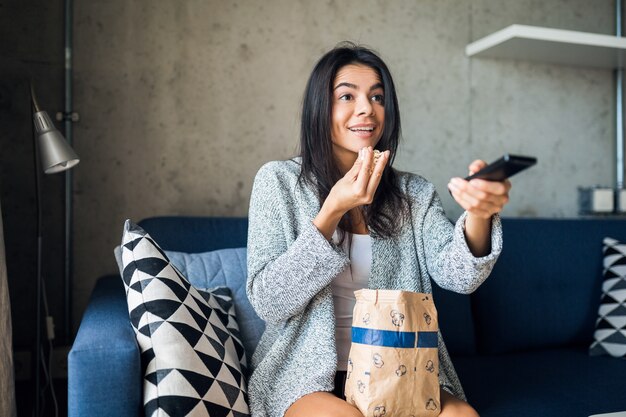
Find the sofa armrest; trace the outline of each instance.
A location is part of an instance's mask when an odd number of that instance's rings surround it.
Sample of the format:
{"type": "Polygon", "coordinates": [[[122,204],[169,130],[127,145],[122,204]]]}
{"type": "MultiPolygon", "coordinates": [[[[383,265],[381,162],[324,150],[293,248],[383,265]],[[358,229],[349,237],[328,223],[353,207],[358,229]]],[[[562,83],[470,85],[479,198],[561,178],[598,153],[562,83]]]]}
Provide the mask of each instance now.
{"type": "Polygon", "coordinates": [[[122,282],[119,276],[105,276],[99,279],[94,289],[88,306],[84,314],[75,340],[68,357],[68,417],[88,416],[93,417],[105,416],[136,417],[142,415],[142,380],[139,348],[129,320],[127,305],[122,282]]]}

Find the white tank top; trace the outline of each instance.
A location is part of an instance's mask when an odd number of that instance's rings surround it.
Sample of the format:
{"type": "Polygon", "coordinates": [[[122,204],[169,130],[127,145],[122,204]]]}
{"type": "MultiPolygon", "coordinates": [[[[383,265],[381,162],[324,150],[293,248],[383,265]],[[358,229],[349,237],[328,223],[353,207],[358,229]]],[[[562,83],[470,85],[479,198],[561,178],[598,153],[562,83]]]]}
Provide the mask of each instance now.
{"type": "MultiPolygon", "coordinates": [[[[351,343],[351,332],[353,312],[356,300],[354,291],[366,288],[371,274],[372,254],[370,235],[352,234],[346,234],[342,246],[343,250],[350,257],[350,264],[331,282],[336,320],[335,332],[338,361],[337,370],[346,370],[351,343]],[[351,235],[351,247],[348,249],[349,237],[351,235]]],[[[333,235],[333,241],[338,244],[339,238],[336,231],[333,235]]]]}

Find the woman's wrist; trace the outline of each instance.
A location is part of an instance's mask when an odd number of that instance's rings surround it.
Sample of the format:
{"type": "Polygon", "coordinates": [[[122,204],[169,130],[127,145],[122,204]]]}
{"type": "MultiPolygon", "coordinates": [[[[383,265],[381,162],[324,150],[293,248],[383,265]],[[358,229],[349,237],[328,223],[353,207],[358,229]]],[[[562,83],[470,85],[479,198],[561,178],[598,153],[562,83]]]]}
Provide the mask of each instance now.
{"type": "Polygon", "coordinates": [[[491,233],[492,217],[486,218],[487,219],[480,217],[468,212],[465,221],[465,236],[468,247],[473,255],[476,257],[480,257],[488,255],[491,251],[491,233]]]}
{"type": "Polygon", "coordinates": [[[329,242],[330,241],[342,217],[345,213],[335,208],[327,199],[322,206],[317,216],[314,218],[313,223],[329,242]]]}

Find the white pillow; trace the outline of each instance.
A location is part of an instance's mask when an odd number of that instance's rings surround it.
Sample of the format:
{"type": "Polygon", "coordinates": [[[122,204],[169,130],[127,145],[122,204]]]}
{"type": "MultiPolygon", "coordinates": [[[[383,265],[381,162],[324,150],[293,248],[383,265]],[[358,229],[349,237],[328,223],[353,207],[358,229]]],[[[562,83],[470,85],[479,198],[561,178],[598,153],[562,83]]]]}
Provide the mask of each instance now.
{"type": "Polygon", "coordinates": [[[608,355],[620,358],[626,358],[626,244],[608,237],[603,240],[604,246],[603,250],[604,256],[603,262],[604,280],[602,287],[602,296],[599,308],[599,316],[596,323],[596,329],[594,333],[594,340],[590,347],[590,355],[594,356],[601,355],[608,355]]]}
{"type": "Polygon", "coordinates": [[[121,256],[123,271],[122,276],[126,290],[130,318],[141,350],[142,364],[146,369],[144,377],[144,407],[147,416],[207,416],[212,415],[235,416],[249,416],[246,393],[245,368],[246,360],[244,347],[238,337],[238,328],[227,288],[205,292],[198,291],[169,261],[165,254],[143,229],[127,220],[124,227],[121,256]]]}

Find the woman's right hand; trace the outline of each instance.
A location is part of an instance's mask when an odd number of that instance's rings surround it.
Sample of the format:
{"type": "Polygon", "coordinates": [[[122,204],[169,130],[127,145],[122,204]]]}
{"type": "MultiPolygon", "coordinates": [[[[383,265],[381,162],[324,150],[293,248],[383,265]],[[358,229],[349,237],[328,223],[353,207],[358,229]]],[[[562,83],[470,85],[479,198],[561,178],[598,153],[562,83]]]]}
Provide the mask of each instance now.
{"type": "Polygon", "coordinates": [[[382,176],[383,171],[388,161],[390,152],[388,151],[383,152],[376,163],[374,163],[374,155],[372,147],[368,147],[361,150],[352,168],[333,186],[320,211],[312,222],[329,241],[343,215],[354,208],[371,203],[382,176]]]}

